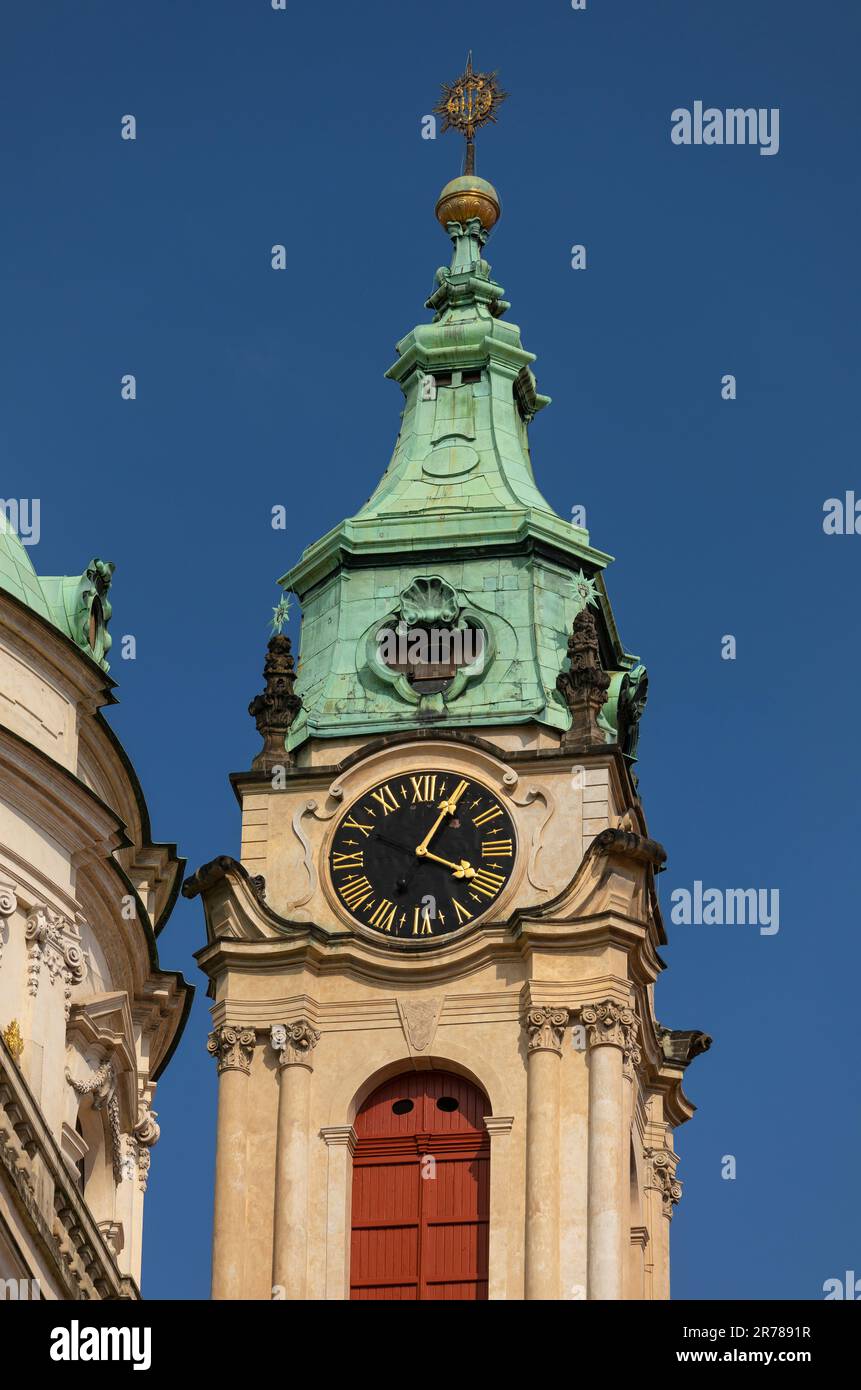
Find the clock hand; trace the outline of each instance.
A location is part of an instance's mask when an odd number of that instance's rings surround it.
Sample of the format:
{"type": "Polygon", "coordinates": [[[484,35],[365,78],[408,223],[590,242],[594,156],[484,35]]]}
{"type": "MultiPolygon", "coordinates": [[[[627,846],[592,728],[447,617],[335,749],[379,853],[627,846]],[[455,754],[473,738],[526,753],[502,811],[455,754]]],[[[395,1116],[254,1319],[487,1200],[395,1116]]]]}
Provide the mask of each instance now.
{"type": "Polygon", "coordinates": [[[393,848],[397,849],[410,856],[414,855],[414,851],[408,847],[396,841],[377,831],[375,838],[380,841],[393,848]]]}
{"type": "MultiPolygon", "coordinates": [[[[462,860],[457,864],[454,863],[437,855],[426,849],[423,849],[419,857],[428,859],[448,867],[452,870],[455,877],[468,879],[474,876],[475,871],[468,861],[462,860]]],[[[418,848],[416,853],[419,854],[418,848]]]]}
{"type": "Polygon", "coordinates": [[[467,782],[462,780],[455,788],[449,797],[439,804],[439,815],[422,841],[416,848],[415,852],[420,858],[426,853],[429,845],[446,815],[453,816],[456,811],[458,801],[468,786],[467,782]]]}

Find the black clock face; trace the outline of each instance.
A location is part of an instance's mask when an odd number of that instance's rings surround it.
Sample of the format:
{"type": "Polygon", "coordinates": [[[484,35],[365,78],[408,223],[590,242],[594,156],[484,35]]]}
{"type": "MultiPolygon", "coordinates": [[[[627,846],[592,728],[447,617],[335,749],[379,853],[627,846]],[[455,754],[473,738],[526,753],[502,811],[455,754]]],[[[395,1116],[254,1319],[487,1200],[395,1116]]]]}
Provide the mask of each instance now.
{"type": "Polygon", "coordinates": [[[495,794],[481,783],[449,771],[434,769],[393,776],[368,791],[341,816],[334,833],[329,858],[331,881],[339,901],[350,916],[388,941],[396,939],[427,942],[466,926],[490,910],[509,880],[515,863],[516,842],[513,821],[495,794]]]}

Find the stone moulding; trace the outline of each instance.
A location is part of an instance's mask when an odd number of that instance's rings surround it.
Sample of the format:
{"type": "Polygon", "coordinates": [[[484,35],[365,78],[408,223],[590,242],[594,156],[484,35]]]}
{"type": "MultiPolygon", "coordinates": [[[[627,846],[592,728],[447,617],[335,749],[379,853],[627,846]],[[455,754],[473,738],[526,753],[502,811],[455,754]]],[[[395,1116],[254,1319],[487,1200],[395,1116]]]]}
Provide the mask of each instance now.
{"type": "Polygon", "coordinates": [[[140,1298],[134,1280],[120,1275],[106,1242],[74,1184],[74,1179],[24,1080],[0,1040],[0,1162],[9,1178],[11,1194],[55,1274],[66,1299],[140,1298]]]}

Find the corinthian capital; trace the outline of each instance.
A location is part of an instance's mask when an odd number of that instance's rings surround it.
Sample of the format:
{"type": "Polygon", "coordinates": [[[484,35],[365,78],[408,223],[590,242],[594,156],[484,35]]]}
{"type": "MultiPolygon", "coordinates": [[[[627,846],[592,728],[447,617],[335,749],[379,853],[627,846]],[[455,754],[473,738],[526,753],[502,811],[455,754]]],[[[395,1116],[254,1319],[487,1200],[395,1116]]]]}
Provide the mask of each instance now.
{"type": "Polygon", "coordinates": [[[561,1055],[564,1032],[569,1020],[569,1012],[567,1008],[554,1006],[539,1006],[529,1010],[526,1016],[525,1025],[529,1035],[528,1048],[529,1053],[541,1050],[549,1050],[561,1055]]]}
{"type": "Polygon", "coordinates": [[[228,1070],[237,1070],[249,1075],[256,1038],[254,1030],[230,1025],[222,1025],[210,1034],[207,1041],[207,1051],[216,1059],[218,1075],[228,1070]]]}
{"type": "Polygon", "coordinates": [[[673,1208],[680,1200],[682,1193],[682,1185],[675,1177],[675,1170],[678,1160],[675,1154],[667,1149],[646,1148],[643,1153],[646,1160],[646,1174],[645,1187],[656,1189],[661,1193],[663,1212],[668,1218],[672,1218],[673,1208]]]}
{"type": "Polygon", "coordinates": [[[320,1039],[320,1034],[305,1018],[289,1024],[278,1024],[273,1026],[270,1031],[271,1044],[278,1057],[279,1067],[300,1064],[311,1068],[311,1053],[320,1039]]]}
{"type": "Polygon", "coordinates": [[[616,1046],[623,1051],[625,1064],[630,1068],[640,1060],[640,1053],[637,1045],[638,1023],[632,1010],[612,1000],[607,1000],[600,1003],[584,1006],[580,1012],[581,1021],[587,1028],[587,1039],[589,1047],[608,1045],[616,1046]]]}

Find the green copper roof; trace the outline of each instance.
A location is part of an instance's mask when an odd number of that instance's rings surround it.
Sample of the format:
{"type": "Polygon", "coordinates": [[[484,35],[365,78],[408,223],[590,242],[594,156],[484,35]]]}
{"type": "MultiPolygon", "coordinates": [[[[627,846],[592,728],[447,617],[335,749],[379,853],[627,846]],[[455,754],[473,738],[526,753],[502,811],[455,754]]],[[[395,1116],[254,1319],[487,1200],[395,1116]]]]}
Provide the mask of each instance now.
{"type": "Polygon", "coordinates": [[[108,670],[107,653],[112,641],[106,629],[112,612],[108,594],[114,565],[94,558],[82,575],[39,578],[26,549],[4,511],[0,507],[0,587],[67,636],[89,657],[108,670]]]}
{"type": "Polygon", "coordinates": [[[26,549],[8,519],[4,511],[0,508],[0,586],[49,622],[53,620],[36,572],[26,549]]]}
{"type": "MultiPolygon", "coordinates": [[[[538,489],[532,470],[528,432],[533,417],[550,402],[539,391],[518,326],[501,321],[509,306],[482,253],[487,234],[477,219],[447,224],[453,247],[451,264],[436,271],[435,287],[426,305],[433,319],[412,329],[397,345],[398,358],[385,375],[399,383],[405,399],[399,434],[389,466],[365,506],[311,546],[280,582],[299,596],[303,618],[297,685],[304,705],[288,736],[288,748],[308,738],[395,730],[429,720],[460,727],[538,720],[564,731],[570,712],[556,688],[574,618],[582,605],[582,580],[599,574],[611,558],[590,546],[588,532],[559,517],[538,489]],[[488,654],[482,669],[455,681],[447,693],[421,699],[386,670],[374,651],[380,629],[397,623],[414,606],[417,591],[439,615],[457,613],[453,625],[483,629],[488,654]]],[[[634,662],[619,646],[603,586],[599,584],[607,667],[624,670],[634,662]]]]}

